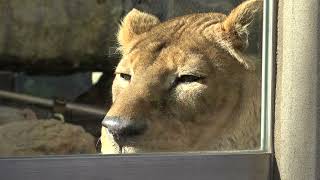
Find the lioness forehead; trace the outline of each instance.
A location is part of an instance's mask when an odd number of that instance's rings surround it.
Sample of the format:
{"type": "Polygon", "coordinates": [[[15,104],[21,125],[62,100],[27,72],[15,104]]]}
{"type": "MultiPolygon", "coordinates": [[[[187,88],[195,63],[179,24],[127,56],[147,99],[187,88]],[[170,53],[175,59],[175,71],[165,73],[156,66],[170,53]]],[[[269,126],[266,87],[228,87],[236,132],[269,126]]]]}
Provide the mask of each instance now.
{"type": "Polygon", "coordinates": [[[216,13],[198,13],[200,14],[195,14],[178,17],[164,22],[159,24],[155,26],[149,31],[141,35],[135,40],[131,43],[130,48],[130,52],[136,48],[141,48],[149,50],[157,51],[166,46],[173,45],[180,46],[187,43],[186,41],[193,42],[191,41],[196,40],[200,37],[204,37],[203,32],[206,28],[224,20],[226,16],[224,14],[216,13]]]}
{"type": "MultiPolygon", "coordinates": [[[[118,68],[127,68],[124,66],[131,66],[131,69],[143,68],[146,68],[150,65],[154,65],[155,61],[165,62],[167,69],[172,69],[180,67],[180,69],[188,69],[188,67],[196,69],[205,69],[205,65],[197,63],[202,59],[205,59],[208,51],[212,54],[217,52],[214,52],[222,49],[211,42],[207,41],[205,35],[203,34],[206,29],[225,19],[225,15],[217,13],[199,13],[175,18],[157,25],[152,28],[151,30],[140,35],[136,38],[128,45],[129,49],[123,56],[118,68]]],[[[145,71],[140,69],[136,71],[145,71]]]]}

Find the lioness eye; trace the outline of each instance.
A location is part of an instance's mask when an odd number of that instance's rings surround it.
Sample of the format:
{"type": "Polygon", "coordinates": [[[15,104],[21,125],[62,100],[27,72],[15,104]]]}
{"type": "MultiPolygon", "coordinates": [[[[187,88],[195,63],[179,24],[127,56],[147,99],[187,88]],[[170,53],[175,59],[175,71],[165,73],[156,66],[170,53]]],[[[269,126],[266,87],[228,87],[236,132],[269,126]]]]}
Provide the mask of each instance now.
{"type": "Polygon", "coordinates": [[[182,75],[176,79],[177,83],[189,83],[198,81],[202,79],[203,79],[203,77],[191,75],[182,75]]]}
{"type": "Polygon", "coordinates": [[[131,79],[131,75],[123,73],[120,73],[120,77],[125,80],[128,81],[132,80],[131,79]]]}

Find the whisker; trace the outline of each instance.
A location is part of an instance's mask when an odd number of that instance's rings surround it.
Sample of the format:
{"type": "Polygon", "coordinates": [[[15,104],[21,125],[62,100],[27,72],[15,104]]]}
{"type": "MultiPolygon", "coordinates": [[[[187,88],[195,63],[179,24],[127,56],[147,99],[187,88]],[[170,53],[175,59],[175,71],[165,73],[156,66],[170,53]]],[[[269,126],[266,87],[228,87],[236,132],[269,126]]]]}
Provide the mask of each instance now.
{"type": "Polygon", "coordinates": [[[101,145],[101,137],[99,137],[96,143],[96,149],[98,145],[101,145]]]}

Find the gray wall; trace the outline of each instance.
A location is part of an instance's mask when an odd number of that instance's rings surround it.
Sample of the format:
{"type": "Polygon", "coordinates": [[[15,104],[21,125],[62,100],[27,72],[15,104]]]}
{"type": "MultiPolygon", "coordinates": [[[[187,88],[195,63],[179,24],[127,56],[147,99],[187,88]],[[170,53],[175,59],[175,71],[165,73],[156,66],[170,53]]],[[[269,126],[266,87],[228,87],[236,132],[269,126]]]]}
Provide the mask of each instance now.
{"type": "Polygon", "coordinates": [[[281,179],[284,180],[306,180],[319,179],[320,177],[317,173],[318,169],[316,161],[317,157],[317,148],[319,140],[317,133],[319,125],[317,115],[317,101],[318,97],[317,80],[318,70],[317,66],[319,58],[319,0],[280,0],[278,12],[278,39],[276,97],[275,138],[275,149],[276,157],[281,179]]]}

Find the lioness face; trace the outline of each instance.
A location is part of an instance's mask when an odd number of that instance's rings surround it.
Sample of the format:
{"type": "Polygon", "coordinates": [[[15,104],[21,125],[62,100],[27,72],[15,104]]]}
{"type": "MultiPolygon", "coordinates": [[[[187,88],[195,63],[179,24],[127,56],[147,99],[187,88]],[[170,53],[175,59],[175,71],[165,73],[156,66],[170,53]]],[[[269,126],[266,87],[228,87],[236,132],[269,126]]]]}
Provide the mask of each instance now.
{"type": "Polygon", "coordinates": [[[222,142],[221,137],[239,123],[235,117],[239,115],[239,109],[242,104],[244,93],[244,83],[254,75],[252,63],[241,54],[247,42],[246,38],[233,36],[239,36],[234,29],[226,30],[233,27],[224,26],[228,19],[225,15],[215,13],[197,14],[181,17],[162,23],[154,16],[133,10],[125,18],[119,32],[118,36],[123,56],[115,71],[116,75],[112,86],[113,104],[104,119],[101,138],[103,153],[123,153],[165,151],[185,151],[218,149],[222,142]]]}

